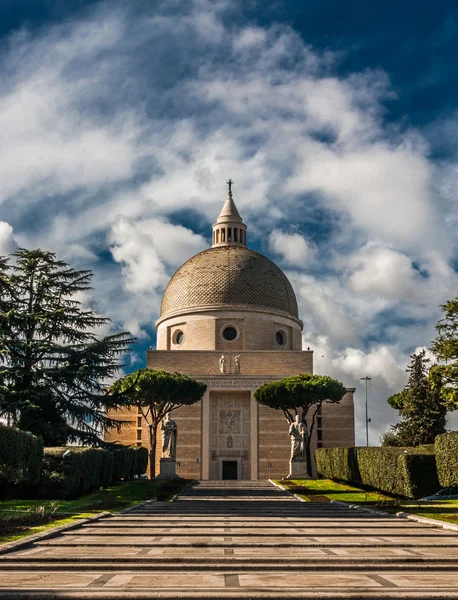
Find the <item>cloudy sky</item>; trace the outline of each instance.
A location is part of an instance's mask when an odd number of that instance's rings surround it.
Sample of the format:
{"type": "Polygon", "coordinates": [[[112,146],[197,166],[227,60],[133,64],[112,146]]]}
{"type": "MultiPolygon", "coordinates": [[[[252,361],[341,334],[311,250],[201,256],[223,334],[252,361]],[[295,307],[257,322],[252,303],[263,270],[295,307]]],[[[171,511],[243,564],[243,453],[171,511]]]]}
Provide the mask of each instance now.
{"type": "MultiPolygon", "coordinates": [[[[404,385],[409,353],[432,342],[440,304],[458,293],[458,60],[458,10],[454,2],[382,2],[323,0],[133,0],[129,2],[76,0],[1,0],[0,11],[0,254],[8,253],[18,246],[50,249],[76,267],[94,270],[94,292],[84,300],[113,319],[113,330],[128,329],[139,338],[129,368],[144,366],[144,348],[155,344],[154,329],[162,294],[171,275],[187,258],[209,246],[211,227],[226,197],[225,179],[233,177],[235,201],[249,228],[249,246],[271,257],[288,275],[297,294],[304,325],[304,344],[315,350],[315,370],[356,387],[357,441],[364,442],[364,391],[358,378],[369,375],[370,438],[373,444],[396,418],[385,399],[404,385]]],[[[448,426],[458,426],[455,416],[448,426]]]]}

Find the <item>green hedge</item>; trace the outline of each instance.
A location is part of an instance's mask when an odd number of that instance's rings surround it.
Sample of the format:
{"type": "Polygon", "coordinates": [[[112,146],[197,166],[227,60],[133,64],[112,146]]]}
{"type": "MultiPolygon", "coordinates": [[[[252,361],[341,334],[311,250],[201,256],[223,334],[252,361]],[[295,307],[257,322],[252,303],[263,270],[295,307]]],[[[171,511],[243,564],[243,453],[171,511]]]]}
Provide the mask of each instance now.
{"type": "Polygon", "coordinates": [[[148,453],[146,448],[129,447],[122,447],[111,450],[86,447],[58,447],[58,448],[45,448],[40,488],[38,493],[41,497],[54,498],[71,498],[102,487],[106,487],[121,480],[130,480],[145,473],[148,459],[148,453]]]}
{"type": "Polygon", "coordinates": [[[359,448],[348,447],[340,448],[318,449],[315,454],[317,470],[321,476],[366,486],[388,493],[409,498],[418,498],[436,491],[439,487],[433,446],[418,448],[367,447],[359,448]]]}
{"type": "Polygon", "coordinates": [[[114,468],[113,477],[114,481],[126,480],[130,480],[136,477],[143,475],[146,471],[148,460],[148,452],[146,448],[140,447],[122,447],[113,449],[114,459],[114,468]]]}
{"type": "Polygon", "coordinates": [[[39,482],[41,465],[43,454],[43,440],[25,432],[11,427],[0,425],[0,485],[3,489],[8,485],[18,485],[31,486],[35,485],[39,482]]]}
{"type": "Polygon", "coordinates": [[[456,431],[438,435],[435,439],[435,448],[437,468],[440,485],[444,487],[458,487],[458,432],[456,431]]]}
{"type": "Polygon", "coordinates": [[[114,456],[110,451],[98,448],[82,447],[59,447],[55,448],[46,448],[44,453],[43,466],[39,495],[43,497],[56,498],[71,498],[112,483],[113,477],[114,456]]]}

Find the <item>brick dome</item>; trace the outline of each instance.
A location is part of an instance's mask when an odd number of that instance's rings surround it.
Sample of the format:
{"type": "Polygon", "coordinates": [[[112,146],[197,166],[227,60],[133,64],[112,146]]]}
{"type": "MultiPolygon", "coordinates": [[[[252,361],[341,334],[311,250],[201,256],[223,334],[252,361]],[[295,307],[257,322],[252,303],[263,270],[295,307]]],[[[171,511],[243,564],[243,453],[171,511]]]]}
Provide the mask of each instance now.
{"type": "Polygon", "coordinates": [[[298,318],[298,308],[296,298],[290,282],[280,268],[266,257],[242,245],[227,245],[213,247],[194,256],[181,266],[171,279],[165,291],[161,307],[161,317],[190,309],[207,307],[216,308],[227,308],[232,305],[267,308],[298,318]]]}

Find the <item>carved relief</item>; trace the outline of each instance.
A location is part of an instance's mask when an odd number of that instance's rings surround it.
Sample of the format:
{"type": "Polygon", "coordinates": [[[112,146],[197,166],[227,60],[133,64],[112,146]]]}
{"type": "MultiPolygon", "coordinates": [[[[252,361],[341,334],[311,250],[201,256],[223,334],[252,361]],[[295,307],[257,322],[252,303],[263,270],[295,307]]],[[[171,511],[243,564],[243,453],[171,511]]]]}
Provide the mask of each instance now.
{"type": "Polygon", "coordinates": [[[220,425],[219,429],[220,433],[228,434],[231,433],[240,433],[240,424],[241,410],[220,410],[220,425]]]}
{"type": "Polygon", "coordinates": [[[199,378],[206,383],[209,389],[217,388],[232,389],[230,388],[239,389],[256,389],[261,386],[267,383],[270,383],[276,379],[272,379],[267,380],[261,379],[242,380],[234,379],[212,379],[208,380],[204,377],[199,378]]]}
{"type": "Polygon", "coordinates": [[[234,444],[234,441],[232,435],[228,435],[230,436],[227,436],[226,444],[227,448],[232,448],[234,444]]]}

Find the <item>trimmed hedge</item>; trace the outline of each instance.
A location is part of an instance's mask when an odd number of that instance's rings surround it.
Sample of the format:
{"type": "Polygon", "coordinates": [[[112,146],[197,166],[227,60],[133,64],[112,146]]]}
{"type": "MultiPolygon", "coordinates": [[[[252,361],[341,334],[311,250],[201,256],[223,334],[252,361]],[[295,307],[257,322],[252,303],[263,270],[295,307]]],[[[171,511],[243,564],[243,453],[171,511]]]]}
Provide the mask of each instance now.
{"type": "Polygon", "coordinates": [[[444,487],[458,487],[458,431],[438,435],[435,439],[435,448],[437,468],[440,485],[444,487]]]}
{"type": "Polygon", "coordinates": [[[114,458],[110,451],[97,448],[81,447],[58,447],[56,448],[46,448],[44,453],[43,466],[39,495],[43,497],[58,498],[71,498],[112,483],[114,458]]]}
{"type": "Polygon", "coordinates": [[[436,492],[439,486],[433,445],[427,447],[417,448],[365,447],[359,448],[347,447],[341,448],[317,449],[315,454],[317,470],[320,475],[327,478],[339,480],[369,487],[391,494],[411,498],[418,498],[436,492]]]}
{"type": "Polygon", "coordinates": [[[1,487],[8,485],[16,485],[21,484],[25,486],[32,486],[38,484],[40,477],[40,471],[43,454],[43,440],[40,438],[15,428],[2,425],[0,425],[0,483],[1,487]]]}
{"type": "Polygon", "coordinates": [[[143,475],[146,471],[148,460],[148,452],[146,448],[140,447],[120,447],[113,449],[114,459],[114,463],[113,480],[116,481],[133,479],[134,477],[143,475]]]}
{"type": "Polygon", "coordinates": [[[147,448],[127,447],[122,447],[111,450],[87,447],[68,447],[45,448],[39,496],[43,497],[62,499],[75,497],[99,488],[108,486],[123,479],[128,480],[145,473],[148,456],[147,448]]]}

